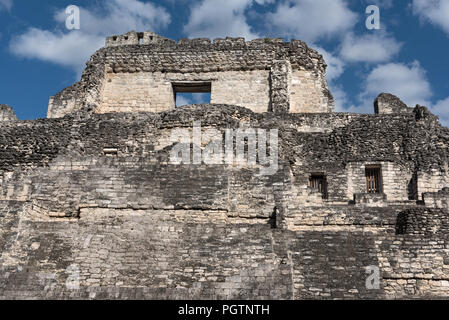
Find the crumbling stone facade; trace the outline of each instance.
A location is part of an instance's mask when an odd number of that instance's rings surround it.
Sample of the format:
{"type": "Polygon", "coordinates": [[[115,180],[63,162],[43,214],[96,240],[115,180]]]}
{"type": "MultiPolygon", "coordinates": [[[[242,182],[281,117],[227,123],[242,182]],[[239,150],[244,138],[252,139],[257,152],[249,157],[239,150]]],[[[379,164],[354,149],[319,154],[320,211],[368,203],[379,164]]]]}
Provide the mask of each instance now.
{"type": "MultiPolygon", "coordinates": [[[[172,41],[153,34],[132,32],[126,35],[107,38],[107,47],[96,53],[88,63],[81,81],[50,99],[48,120],[0,121],[0,298],[119,299],[374,299],[449,297],[448,209],[449,183],[448,165],[449,129],[440,125],[437,118],[421,105],[402,113],[400,99],[382,94],[377,100],[378,114],[334,113],[324,78],[325,65],[320,55],[299,41],[224,39],[211,42],[203,39],[172,41]],[[225,135],[226,130],[242,128],[278,129],[278,169],[273,175],[260,175],[258,166],[246,163],[220,164],[173,164],[169,159],[173,148],[172,133],[181,128],[192,128],[195,121],[201,121],[201,132],[205,137],[211,128],[225,135]],[[212,99],[229,99],[233,104],[206,104],[174,108],[172,82],[212,82],[212,99]],[[379,269],[379,286],[369,284],[369,269],[379,269]],[[245,100],[241,92],[254,98],[245,100]]],[[[203,149],[212,141],[202,141],[195,147],[203,149]]]]}
{"type": "Polygon", "coordinates": [[[391,94],[386,93],[382,93],[374,100],[374,110],[376,114],[384,114],[399,113],[403,113],[412,112],[413,108],[410,108],[397,97],[391,94]]]}
{"type": "Polygon", "coordinates": [[[10,106],[3,104],[1,104],[0,107],[0,122],[3,121],[16,121],[17,119],[17,118],[13,110],[10,106]]]}

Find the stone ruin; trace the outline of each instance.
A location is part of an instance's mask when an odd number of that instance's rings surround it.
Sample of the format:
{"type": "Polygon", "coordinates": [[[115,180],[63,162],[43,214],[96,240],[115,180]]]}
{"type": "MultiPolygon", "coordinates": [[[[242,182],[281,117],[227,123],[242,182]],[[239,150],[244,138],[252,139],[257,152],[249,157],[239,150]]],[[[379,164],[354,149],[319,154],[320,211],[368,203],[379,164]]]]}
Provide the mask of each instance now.
{"type": "MultiPolygon", "coordinates": [[[[448,209],[449,203],[449,129],[440,125],[437,117],[421,106],[410,108],[393,95],[383,93],[375,100],[375,114],[336,113],[325,79],[326,65],[321,55],[299,40],[259,39],[247,42],[243,38],[170,40],[150,32],[126,34],[107,38],[106,45],[91,57],[80,81],[50,99],[47,119],[18,121],[10,107],[2,105],[0,111],[0,299],[376,299],[449,297],[448,209]],[[278,130],[278,170],[273,175],[258,175],[258,166],[250,163],[212,164],[173,164],[169,158],[175,143],[170,139],[174,130],[192,128],[194,121],[201,121],[201,134],[213,129],[223,134],[228,129],[253,128],[278,130]],[[211,103],[176,108],[176,95],[181,92],[210,92],[211,103]],[[372,270],[379,270],[379,281],[370,282],[372,270]]],[[[205,140],[195,147],[205,149],[210,141],[205,140]]]]}

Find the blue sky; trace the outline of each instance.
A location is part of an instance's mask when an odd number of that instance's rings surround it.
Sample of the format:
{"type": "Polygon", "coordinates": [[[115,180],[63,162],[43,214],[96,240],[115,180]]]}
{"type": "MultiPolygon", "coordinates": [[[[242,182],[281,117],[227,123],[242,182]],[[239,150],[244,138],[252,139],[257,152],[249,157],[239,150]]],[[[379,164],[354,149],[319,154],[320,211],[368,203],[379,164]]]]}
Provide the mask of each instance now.
{"type": "Polygon", "coordinates": [[[19,0],[0,0],[0,102],[11,105],[20,119],[32,119],[45,117],[49,97],[78,80],[88,57],[104,44],[104,38],[108,35],[125,33],[131,30],[141,31],[150,30],[170,38],[243,36],[248,39],[260,37],[281,37],[287,40],[294,38],[303,40],[323,54],[328,64],[327,80],[336,100],[336,111],[371,113],[373,100],[381,92],[389,92],[398,96],[410,106],[418,104],[426,105],[440,117],[442,123],[449,126],[449,0],[194,0],[168,0],[148,1],[140,0],[76,1],[55,0],[41,1],[19,0]],[[81,21],[80,30],[67,30],[65,8],[70,5],[77,5],[81,11],[81,21]],[[367,16],[365,10],[368,5],[379,6],[381,28],[377,30],[367,30],[365,23],[367,16]]]}

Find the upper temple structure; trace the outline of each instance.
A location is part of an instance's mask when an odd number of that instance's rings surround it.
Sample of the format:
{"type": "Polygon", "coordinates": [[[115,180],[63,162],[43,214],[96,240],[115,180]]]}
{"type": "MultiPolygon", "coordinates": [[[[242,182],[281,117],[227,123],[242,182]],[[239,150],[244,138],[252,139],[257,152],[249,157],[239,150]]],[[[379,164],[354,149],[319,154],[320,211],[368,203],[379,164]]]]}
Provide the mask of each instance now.
{"type": "Polygon", "coordinates": [[[391,93],[380,93],[373,103],[374,114],[337,113],[325,79],[326,64],[322,56],[300,40],[262,39],[247,41],[243,38],[170,40],[151,32],[131,32],[106,38],[106,45],[90,58],[79,82],[50,97],[47,119],[19,121],[10,106],[0,104],[0,299],[384,299],[449,298],[449,131],[425,106],[408,106],[391,93]],[[176,107],[181,93],[210,93],[210,103],[176,107]]]}
{"type": "Polygon", "coordinates": [[[175,110],[176,92],[210,92],[212,104],[230,104],[245,107],[256,113],[270,112],[281,113],[321,113],[334,111],[333,99],[328,89],[325,77],[326,65],[321,55],[301,41],[294,40],[286,43],[281,39],[258,39],[248,42],[241,38],[216,39],[212,42],[208,39],[182,39],[177,42],[150,32],[141,33],[131,32],[121,36],[107,37],[105,48],[98,51],[90,60],[80,82],[66,89],[49,100],[48,118],[60,117],[80,109],[87,104],[94,104],[96,113],[127,112],[158,112],[175,110]]]}

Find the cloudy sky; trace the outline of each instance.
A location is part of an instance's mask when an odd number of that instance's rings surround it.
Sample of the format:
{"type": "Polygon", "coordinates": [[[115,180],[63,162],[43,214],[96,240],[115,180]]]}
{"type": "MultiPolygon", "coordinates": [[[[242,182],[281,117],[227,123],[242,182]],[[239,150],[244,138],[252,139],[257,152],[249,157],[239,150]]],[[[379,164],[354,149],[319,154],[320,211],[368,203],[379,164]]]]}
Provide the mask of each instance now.
{"type": "Polygon", "coordinates": [[[328,64],[327,80],[336,100],[336,111],[372,113],[374,98],[381,92],[389,92],[398,96],[411,107],[417,104],[426,105],[440,117],[442,123],[449,126],[449,0],[218,0],[114,0],[76,1],[54,0],[40,1],[18,0],[0,0],[0,102],[12,105],[20,119],[35,119],[46,115],[48,98],[78,80],[89,56],[102,46],[107,35],[124,33],[130,30],[142,31],[151,30],[169,38],[242,36],[248,39],[263,37],[281,37],[288,41],[293,38],[303,40],[323,54],[328,64]],[[70,5],[76,5],[80,8],[81,30],[66,30],[66,8],[70,5]],[[380,30],[370,30],[366,28],[366,8],[370,5],[377,5],[380,9],[380,30]]]}

